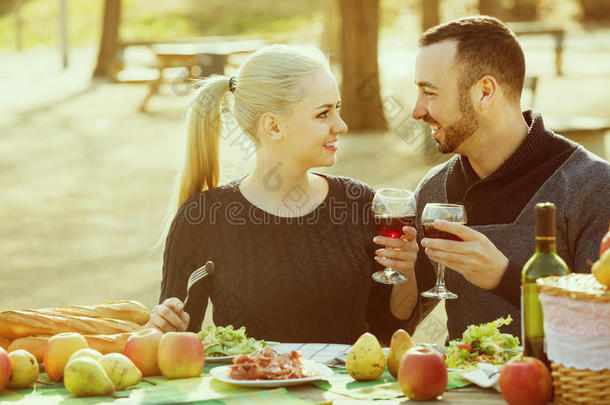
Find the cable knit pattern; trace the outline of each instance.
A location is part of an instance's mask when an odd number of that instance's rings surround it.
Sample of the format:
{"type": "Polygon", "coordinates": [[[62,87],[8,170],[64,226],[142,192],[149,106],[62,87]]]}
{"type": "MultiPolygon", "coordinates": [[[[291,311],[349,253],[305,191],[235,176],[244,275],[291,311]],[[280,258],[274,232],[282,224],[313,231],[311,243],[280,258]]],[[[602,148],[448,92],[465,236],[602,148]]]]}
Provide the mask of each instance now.
{"type": "Polygon", "coordinates": [[[387,343],[393,330],[404,326],[403,322],[393,317],[390,311],[389,302],[392,287],[378,284],[371,280],[371,274],[381,268],[374,260],[376,245],[371,241],[377,232],[371,220],[370,207],[374,192],[365,184],[348,178],[324,175],[328,180],[329,190],[325,200],[312,212],[299,218],[283,218],[272,215],[251,204],[239,191],[240,179],[193,196],[179,209],[167,239],[160,301],[173,296],[184,299],[189,274],[210,259],[216,264],[216,272],[198,285],[185,310],[192,316],[189,330],[199,331],[209,297],[214,305],[213,316],[215,325],[246,326],[248,333],[256,338],[286,342],[311,342],[352,343],[364,332],[368,330],[387,343]]]}

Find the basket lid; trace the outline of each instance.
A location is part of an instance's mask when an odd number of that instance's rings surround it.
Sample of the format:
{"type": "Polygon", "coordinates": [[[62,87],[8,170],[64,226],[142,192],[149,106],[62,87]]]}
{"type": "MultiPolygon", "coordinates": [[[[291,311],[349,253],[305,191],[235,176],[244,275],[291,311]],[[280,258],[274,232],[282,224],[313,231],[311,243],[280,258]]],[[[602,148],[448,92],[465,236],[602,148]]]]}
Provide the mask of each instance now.
{"type": "Polygon", "coordinates": [[[610,303],[610,289],[598,282],[596,278],[591,274],[572,273],[565,276],[554,276],[538,279],[537,281],[540,291],[550,295],[563,296],[571,299],[602,302],[606,302],[610,303]]]}

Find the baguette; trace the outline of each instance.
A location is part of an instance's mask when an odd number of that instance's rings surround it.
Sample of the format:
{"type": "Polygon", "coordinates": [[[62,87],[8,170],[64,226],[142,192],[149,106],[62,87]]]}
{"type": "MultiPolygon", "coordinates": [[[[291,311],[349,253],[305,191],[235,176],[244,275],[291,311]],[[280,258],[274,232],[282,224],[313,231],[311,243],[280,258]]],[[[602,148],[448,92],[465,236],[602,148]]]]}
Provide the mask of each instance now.
{"type": "MultiPolygon", "coordinates": [[[[89,345],[89,347],[98,351],[103,354],[114,353],[123,353],[127,341],[131,333],[120,333],[122,334],[102,335],[84,335],[89,345]]],[[[26,350],[36,357],[38,362],[42,363],[43,359],[44,349],[48,340],[52,336],[29,336],[13,340],[7,350],[9,352],[20,349],[26,350]]]]}
{"type": "Polygon", "coordinates": [[[63,332],[76,332],[84,335],[93,334],[110,334],[130,332],[140,329],[140,325],[136,323],[114,319],[79,316],[55,315],[33,310],[26,310],[18,311],[11,310],[0,312],[0,336],[10,339],[15,339],[20,337],[42,335],[53,335],[63,332]]]}
{"type": "Polygon", "coordinates": [[[3,337],[0,337],[0,347],[6,350],[9,346],[10,345],[10,341],[7,339],[3,337]]]}
{"type": "Polygon", "coordinates": [[[148,309],[142,303],[135,301],[122,300],[120,301],[113,301],[105,303],[92,305],[75,305],[38,309],[37,312],[52,315],[84,316],[89,317],[109,318],[127,321],[143,325],[148,322],[150,315],[148,309]]]}

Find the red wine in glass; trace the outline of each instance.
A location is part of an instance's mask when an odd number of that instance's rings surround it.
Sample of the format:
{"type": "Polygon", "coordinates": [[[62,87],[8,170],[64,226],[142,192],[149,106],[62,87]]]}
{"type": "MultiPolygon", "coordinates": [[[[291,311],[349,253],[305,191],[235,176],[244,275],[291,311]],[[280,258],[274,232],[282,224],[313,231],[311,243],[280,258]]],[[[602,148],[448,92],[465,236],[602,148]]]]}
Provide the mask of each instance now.
{"type": "Polygon", "coordinates": [[[432,224],[422,224],[422,232],[424,237],[427,238],[441,239],[459,241],[464,241],[460,237],[454,234],[436,229],[432,224]]]}
{"type": "Polygon", "coordinates": [[[402,226],[414,226],[415,220],[415,215],[408,215],[400,217],[380,216],[374,216],[374,222],[382,236],[393,238],[399,238],[403,235],[402,226]]]}

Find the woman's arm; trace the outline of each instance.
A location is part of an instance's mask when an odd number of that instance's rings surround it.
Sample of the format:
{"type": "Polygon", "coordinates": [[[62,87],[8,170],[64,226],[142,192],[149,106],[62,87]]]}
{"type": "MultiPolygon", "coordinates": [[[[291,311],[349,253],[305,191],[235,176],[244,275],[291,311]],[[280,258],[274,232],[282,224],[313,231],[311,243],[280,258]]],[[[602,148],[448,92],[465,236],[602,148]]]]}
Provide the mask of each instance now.
{"type": "Polygon", "coordinates": [[[390,307],[393,315],[398,319],[405,320],[410,318],[417,303],[418,298],[417,285],[414,269],[419,248],[416,241],[417,233],[415,228],[406,226],[403,229],[404,234],[402,238],[390,238],[379,236],[374,238],[375,243],[384,246],[376,251],[376,261],[386,267],[390,267],[406,276],[409,280],[404,283],[398,284],[393,287],[390,299],[390,307]]]}
{"type": "Polygon", "coordinates": [[[183,301],[186,295],[186,289],[189,275],[211,258],[212,246],[213,241],[206,236],[210,227],[198,221],[194,221],[187,213],[194,209],[193,204],[199,203],[196,199],[192,199],[183,205],[176,215],[169,231],[165,246],[160,296],[158,305],[154,308],[149,323],[145,326],[157,328],[164,332],[190,330],[195,332],[199,331],[206,311],[210,288],[208,279],[201,280],[191,291],[188,305],[184,308],[183,301]]]}

